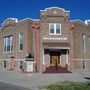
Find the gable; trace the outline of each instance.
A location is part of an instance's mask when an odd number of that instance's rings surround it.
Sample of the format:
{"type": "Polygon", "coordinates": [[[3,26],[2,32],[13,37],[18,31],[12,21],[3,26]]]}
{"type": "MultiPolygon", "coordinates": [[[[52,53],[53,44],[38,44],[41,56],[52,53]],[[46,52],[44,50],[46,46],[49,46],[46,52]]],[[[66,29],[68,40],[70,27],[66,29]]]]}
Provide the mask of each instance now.
{"type": "Polygon", "coordinates": [[[15,23],[17,23],[17,19],[15,18],[7,18],[4,22],[3,20],[2,27],[6,27],[15,23]]]}
{"type": "Polygon", "coordinates": [[[64,9],[56,7],[50,7],[52,8],[47,8],[44,10],[40,10],[41,12],[41,16],[44,15],[47,17],[69,17],[69,13],[71,13],[69,11],[65,11],[64,9]]]}

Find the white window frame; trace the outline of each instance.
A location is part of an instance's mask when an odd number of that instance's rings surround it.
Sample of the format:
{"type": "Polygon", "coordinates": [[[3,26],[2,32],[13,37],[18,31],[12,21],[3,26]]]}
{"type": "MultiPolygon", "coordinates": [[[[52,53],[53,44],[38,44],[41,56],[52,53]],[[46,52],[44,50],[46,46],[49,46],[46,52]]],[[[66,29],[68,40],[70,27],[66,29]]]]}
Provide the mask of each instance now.
{"type": "Polygon", "coordinates": [[[22,31],[20,34],[19,32],[19,51],[22,52],[23,51],[24,47],[24,35],[22,31]],[[20,44],[21,40],[20,42],[21,36],[22,33],[23,35],[23,49],[21,51],[20,48],[20,44]]]}
{"type": "Polygon", "coordinates": [[[12,53],[13,49],[12,45],[13,47],[13,36],[11,35],[12,36],[8,36],[4,37],[4,41],[3,48],[4,46],[3,51],[5,53],[12,53]],[[10,37],[10,51],[7,51],[7,42],[8,44],[7,40],[9,39],[6,38],[10,37]],[[6,49],[5,51],[5,47],[6,45],[6,49]],[[12,49],[11,50],[11,48],[12,48],[12,49]]]}
{"type": "Polygon", "coordinates": [[[61,35],[61,24],[59,23],[49,23],[49,35],[61,35]],[[56,33],[56,25],[59,24],[60,28],[60,33],[56,33]],[[54,24],[54,33],[50,33],[51,25],[52,24],[54,24]]]}

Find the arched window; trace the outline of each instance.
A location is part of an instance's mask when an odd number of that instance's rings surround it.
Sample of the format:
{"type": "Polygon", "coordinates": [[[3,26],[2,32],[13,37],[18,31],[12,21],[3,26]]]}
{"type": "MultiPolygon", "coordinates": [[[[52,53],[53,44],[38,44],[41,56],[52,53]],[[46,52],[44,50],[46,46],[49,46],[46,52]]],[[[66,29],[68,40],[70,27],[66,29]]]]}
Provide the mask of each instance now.
{"type": "Polygon", "coordinates": [[[19,50],[23,50],[24,38],[23,33],[20,33],[19,36],[19,50]]]}
{"type": "Polygon", "coordinates": [[[83,33],[82,38],[83,50],[85,53],[86,49],[86,35],[84,34],[83,33]]]}

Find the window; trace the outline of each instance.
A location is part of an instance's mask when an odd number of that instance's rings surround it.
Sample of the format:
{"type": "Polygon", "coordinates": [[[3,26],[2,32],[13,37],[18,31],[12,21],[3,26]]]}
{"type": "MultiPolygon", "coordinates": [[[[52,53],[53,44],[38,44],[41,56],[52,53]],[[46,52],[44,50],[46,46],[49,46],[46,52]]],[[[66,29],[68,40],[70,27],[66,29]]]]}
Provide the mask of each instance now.
{"type": "Polygon", "coordinates": [[[11,52],[13,47],[12,42],[12,36],[7,36],[5,37],[4,38],[4,52],[11,52]]]}
{"type": "Polygon", "coordinates": [[[61,35],[61,24],[57,23],[50,23],[49,26],[49,34],[52,35],[61,35]]]}
{"type": "Polygon", "coordinates": [[[83,39],[83,50],[85,53],[86,49],[86,37],[84,33],[82,37],[83,39]]]}
{"type": "Polygon", "coordinates": [[[20,61],[20,69],[23,69],[23,61],[20,61]]]}
{"type": "Polygon", "coordinates": [[[54,33],[54,24],[51,24],[50,27],[50,33],[54,33]]]}
{"type": "Polygon", "coordinates": [[[23,42],[24,44],[23,37],[23,33],[20,33],[19,36],[19,50],[23,50],[23,42]]]}
{"type": "Polygon", "coordinates": [[[4,62],[4,68],[8,67],[7,66],[7,62],[5,60],[4,62]]]}
{"type": "Polygon", "coordinates": [[[86,63],[84,59],[82,63],[83,63],[83,69],[86,69],[86,63]]]}
{"type": "Polygon", "coordinates": [[[60,24],[56,24],[56,34],[60,34],[60,24]]]}

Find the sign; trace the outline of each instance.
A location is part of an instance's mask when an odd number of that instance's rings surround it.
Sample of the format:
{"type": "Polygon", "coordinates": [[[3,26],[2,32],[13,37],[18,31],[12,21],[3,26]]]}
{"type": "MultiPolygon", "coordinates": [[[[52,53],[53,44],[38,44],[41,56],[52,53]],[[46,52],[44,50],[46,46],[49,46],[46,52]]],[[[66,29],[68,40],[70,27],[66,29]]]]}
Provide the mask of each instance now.
{"type": "Polygon", "coordinates": [[[28,60],[27,65],[27,72],[33,72],[33,62],[30,61],[30,63],[28,60]]]}
{"type": "Polygon", "coordinates": [[[67,40],[67,38],[44,38],[44,40],[67,40]]]}

